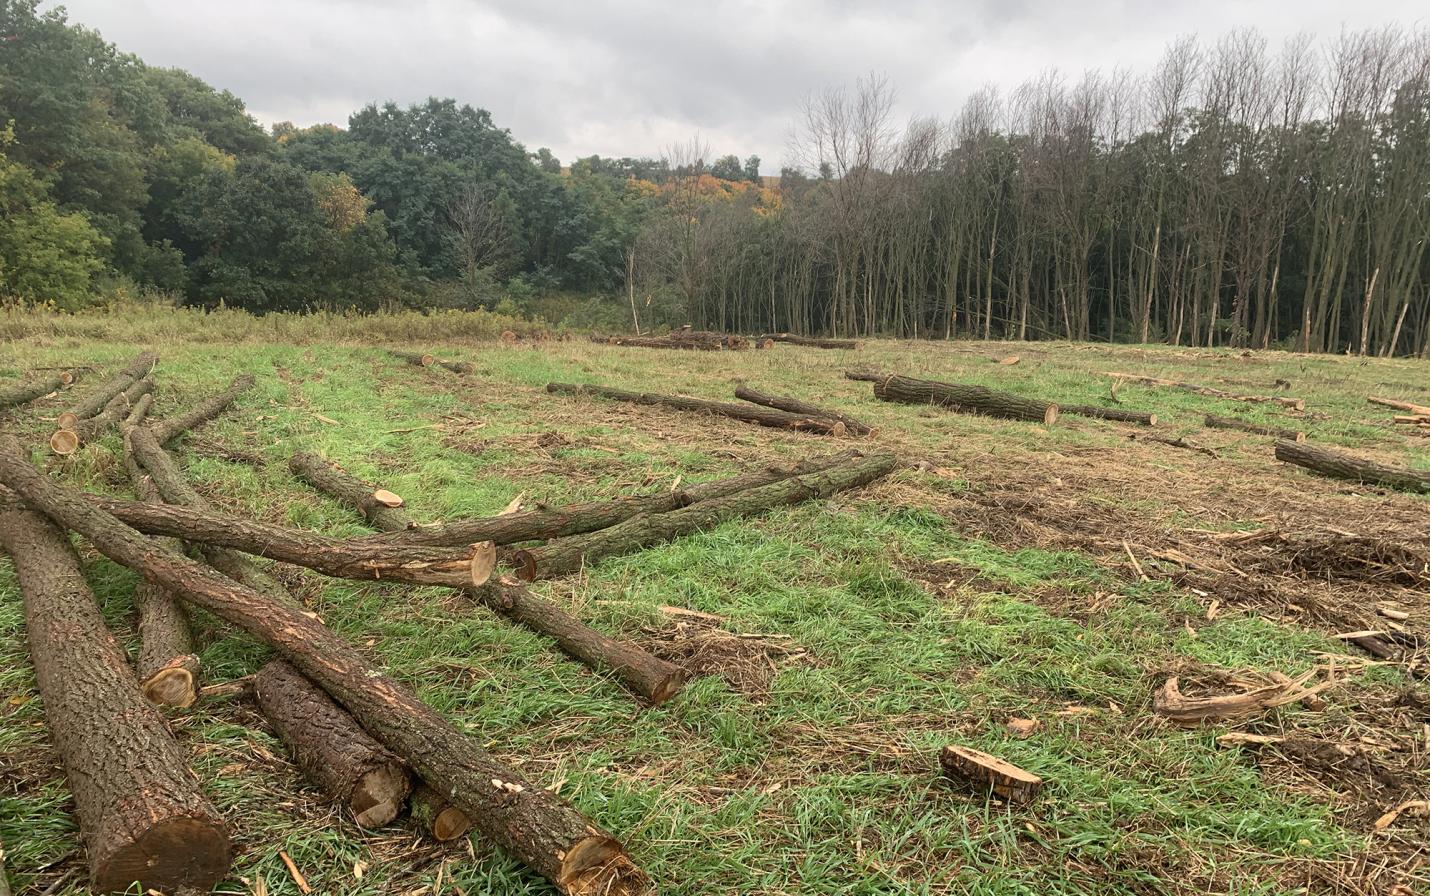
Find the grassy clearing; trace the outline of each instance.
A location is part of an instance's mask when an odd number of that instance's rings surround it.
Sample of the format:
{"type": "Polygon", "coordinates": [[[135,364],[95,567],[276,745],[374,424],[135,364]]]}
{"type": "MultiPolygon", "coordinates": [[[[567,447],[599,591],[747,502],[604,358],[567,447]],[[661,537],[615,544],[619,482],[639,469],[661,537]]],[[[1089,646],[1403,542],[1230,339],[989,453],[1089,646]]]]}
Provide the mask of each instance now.
{"type": "MultiPolygon", "coordinates": [[[[584,618],[707,672],[670,704],[642,712],[616,684],[566,660],[541,639],[439,590],[289,577],[296,594],[459,725],[618,833],[669,894],[1234,893],[1350,892],[1426,883],[1410,859],[1369,871],[1360,858],[1427,833],[1413,818],[1390,836],[1371,836],[1367,819],[1386,809],[1349,780],[1275,774],[1263,757],[1215,745],[1225,727],[1180,731],[1150,716],[1151,691],[1168,675],[1246,669],[1294,675],[1342,647],[1313,616],[1219,592],[1146,555],[1158,534],[1255,530],[1300,497],[1304,519],[1335,526],[1387,507],[1409,519],[1430,509],[1425,499],[1368,494],[1276,465],[1267,440],[1199,428],[1207,411],[1288,425],[1281,410],[1129,385],[1119,392],[1125,407],[1157,411],[1166,430],[1220,449],[1219,459],[1128,440],[1134,429],[1075,419],[1043,427],[880,403],[840,373],[849,363],[1006,388],[1074,404],[1107,401],[1105,370],[1149,373],[1259,394],[1286,378],[1311,412],[1296,423],[1314,439],[1405,464],[1430,465],[1430,441],[1400,434],[1362,396],[1380,392],[1425,402],[1430,386],[1424,363],[1213,351],[1055,345],[869,343],[859,352],[678,353],[555,342],[534,347],[436,340],[421,345],[478,365],[469,379],[405,366],[367,344],[377,331],[244,333],[226,346],[186,319],[165,324],[157,408],[168,413],[250,369],[260,377],[241,409],[191,438],[184,462],[204,494],[238,513],[341,534],[366,531],[351,515],[292,480],[284,463],[294,448],[315,450],[404,495],[418,519],[495,513],[518,494],[549,503],[651,490],[838,448],[820,438],[540,392],[551,378],[727,399],[735,380],[837,406],[880,428],[876,440],[934,472],[907,469],[864,491],[719,527],[540,587],[584,618]],[[953,789],[934,775],[938,747],[952,740],[996,753],[1051,780],[1045,796],[1030,810],[1012,811],[953,789]],[[1004,730],[1010,715],[1040,719],[1043,728],[1024,740],[1004,730]],[[1026,513],[979,503],[1015,486],[1026,513]],[[720,623],[667,617],[667,604],[721,616],[720,623]],[[1149,581],[1138,581],[1118,542],[1143,553],[1149,581]],[[1014,352],[1023,359],[1009,368],[988,361],[1014,352]]],[[[546,886],[481,843],[428,846],[403,827],[366,835],[335,816],[303,783],[251,706],[220,698],[173,722],[208,790],[232,822],[240,853],[225,893],[297,893],[277,854],[286,850],[319,892],[367,894],[446,892],[548,893],[546,886]]],[[[25,655],[20,599],[9,566],[0,564],[0,831],[19,890],[82,894],[83,863],[25,655]]],[[[1244,728],[1331,740],[1406,689],[1401,673],[1375,666],[1353,672],[1320,713],[1288,706],[1244,728]]],[[[142,326],[120,319],[114,340],[30,323],[0,373],[59,363],[112,364],[139,350],[142,326]]],[[[253,672],[266,652],[213,619],[201,620],[210,681],[253,672]]],[[[118,635],[129,639],[133,576],[83,547],[95,591],[118,635]]],[[[53,470],[85,487],[124,493],[114,436],[53,470]]],[[[1419,736],[1413,713],[1383,739],[1419,736]]],[[[36,437],[49,428],[39,417],[10,420],[36,437]]],[[[1411,602],[1411,591],[1384,587],[1381,597],[1411,602]]],[[[393,341],[417,337],[404,322],[393,341]]]]}

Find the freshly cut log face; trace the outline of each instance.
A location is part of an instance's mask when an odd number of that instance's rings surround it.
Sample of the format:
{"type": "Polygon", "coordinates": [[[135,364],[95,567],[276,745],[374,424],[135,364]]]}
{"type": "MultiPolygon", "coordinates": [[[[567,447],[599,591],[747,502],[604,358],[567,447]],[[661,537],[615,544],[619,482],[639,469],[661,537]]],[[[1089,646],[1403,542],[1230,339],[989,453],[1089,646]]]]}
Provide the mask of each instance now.
{"type": "Polygon", "coordinates": [[[1043,787],[1043,779],[993,755],[964,746],[950,745],[944,747],[940,756],[940,763],[947,776],[976,790],[990,793],[1013,804],[1024,805],[1032,801],[1043,787]]]}
{"type": "Polygon", "coordinates": [[[472,828],[472,822],[467,815],[431,788],[422,783],[413,790],[410,800],[410,811],[412,816],[425,831],[440,842],[447,842],[463,836],[472,828]]]}
{"type": "Polygon", "coordinates": [[[83,841],[90,867],[90,889],[97,893],[129,892],[137,881],[141,891],[175,892],[187,886],[207,893],[226,875],[230,860],[229,842],[220,816],[201,792],[184,756],[158,712],[142,697],[124,656],[107,629],[67,536],[45,517],[0,496],[0,544],[13,558],[25,607],[27,637],[49,731],[74,797],[83,841]]]}
{"type": "Polygon", "coordinates": [[[302,771],[334,802],[344,807],[360,827],[381,828],[397,818],[412,786],[406,765],[367,734],[351,715],[284,661],[275,660],[262,667],[255,679],[255,694],[261,711],[293,753],[302,771]]]}
{"type": "Polygon", "coordinates": [[[373,498],[377,493],[383,491],[350,474],[338,465],[311,453],[299,452],[290,457],[289,467],[295,476],[317,489],[356,509],[375,527],[388,531],[416,527],[415,521],[402,508],[389,506],[373,498]]]}
{"type": "Polygon", "coordinates": [[[1305,443],[1299,443],[1287,440],[1278,440],[1275,444],[1275,457],[1279,460],[1301,466],[1328,477],[1377,485],[1414,492],[1430,492],[1430,471],[1424,472],[1386,465],[1361,459],[1349,454],[1305,443]]]}
{"type": "Polygon", "coordinates": [[[991,389],[983,386],[929,381],[894,375],[874,382],[874,396],[882,400],[912,404],[934,404],[958,411],[1012,419],[1030,420],[1051,426],[1057,419],[1059,411],[1058,405],[991,389]]]}
{"type": "Polygon", "coordinates": [[[68,429],[81,420],[86,419],[100,413],[112,399],[149,374],[159,360],[156,355],[147,352],[139,355],[125,368],[101,383],[83,397],[56,421],[60,429],[68,429]]]}
{"type": "Polygon", "coordinates": [[[57,430],[50,438],[51,451],[62,456],[72,454],[84,442],[91,441],[118,424],[127,417],[133,407],[142,399],[151,395],[154,385],[153,378],[147,376],[135,382],[122,392],[112,398],[98,414],[75,422],[70,427],[57,430]]]}
{"type": "Polygon", "coordinates": [[[395,493],[384,489],[376,489],[371,496],[372,500],[379,504],[386,507],[393,508],[401,507],[404,503],[404,499],[395,493]]]}

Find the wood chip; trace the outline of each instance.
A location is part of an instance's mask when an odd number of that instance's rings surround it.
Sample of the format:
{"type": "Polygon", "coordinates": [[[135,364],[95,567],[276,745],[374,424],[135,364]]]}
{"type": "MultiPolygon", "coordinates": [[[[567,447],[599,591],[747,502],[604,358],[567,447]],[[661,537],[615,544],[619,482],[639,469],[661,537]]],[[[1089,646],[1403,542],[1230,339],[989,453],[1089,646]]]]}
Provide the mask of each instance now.
{"type": "Polygon", "coordinates": [[[1005,726],[1007,731],[1011,734],[1018,737],[1027,737],[1031,735],[1041,728],[1041,723],[1039,720],[1017,717],[1010,717],[1005,726]]]}
{"type": "Polygon", "coordinates": [[[320,414],[314,413],[312,416],[320,422],[330,425],[341,425],[338,420],[320,414]]]}
{"type": "Polygon", "coordinates": [[[726,621],[726,617],[680,607],[662,605],[658,609],[663,613],[673,616],[694,618],[714,622],[722,623],[726,621]]]}
{"type": "Polygon", "coordinates": [[[292,878],[303,894],[307,894],[312,892],[310,885],[299,871],[295,864],[285,851],[279,850],[278,855],[287,868],[292,878]]]}
{"type": "Polygon", "coordinates": [[[498,513],[498,516],[511,515],[520,511],[525,497],[525,492],[521,492],[507,504],[503,510],[498,513]]]}
{"type": "Polygon", "coordinates": [[[1404,802],[1384,814],[1376,820],[1373,827],[1377,831],[1383,831],[1396,821],[1401,815],[1409,811],[1430,811],[1430,800],[1417,799],[1404,802]]]}

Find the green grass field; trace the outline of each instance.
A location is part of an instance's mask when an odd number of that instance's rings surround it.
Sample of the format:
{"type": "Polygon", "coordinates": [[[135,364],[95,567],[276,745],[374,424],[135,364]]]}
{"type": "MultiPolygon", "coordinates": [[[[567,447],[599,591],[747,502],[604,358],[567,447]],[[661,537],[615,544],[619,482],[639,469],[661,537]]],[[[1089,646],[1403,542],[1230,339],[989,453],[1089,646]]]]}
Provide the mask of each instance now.
{"type": "MultiPolygon", "coordinates": [[[[403,496],[420,520],[494,514],[516,497],[549,504],[651,491],[850,447],[846,442],[650,408],[544,393],[550,379],[728,399],[736,381],[839,408],[878,428],[866,445],[898,452],[900,471],[871,487],[704,532],[536,586],[597,628],[639,641],[699,674],[675,700],[651,710],[534,635],[445,590],[334,581],[283,570],[294,593],[471,736],[614,831],[667,894],[995,894],[1414,893],[1430,885],[1423,851],[1430,820],[1410,813],[1375,832],[1381,813],[1430,792],[1430,691],[1402,663],[1377,663],[1331,634],[1384,625],[1375,605],[1395,601],[1422,640],[1430,626],[1430,568],[1430,500],[1322,479],[1274,461],[1269,438],[1201,428],[1208,411],[1306,430],[1311,440],[1393,463],[1430,467],[1430,444],[1363,399],[1373,393],[1430,404],[1430,366],[1423,362],[1120,346],[868,341],[857,351],[667,352],[558,341],[515,345],[421,334],[409,320],[385,343],[379,323],[327,328],[156,313],[136,319],[4,321],[3,378],[51,364],[95,364],[78,390],[146,347],[160,353],[156,415],[174,412],[248,371],[259,379],[235,411],[187,438],[179,455],[200,492],[234,513],[340,535],[367,531],[353,515],[293,480],[285,464],[294,449],[314,450],[403,496]],[[1156,431],[1067,416],[1051,427],[882,403],[841,371],[854,365],[1002,388],[1069,404],[1109,402],[1107,370],[1172,377],[1232,391],[1305,398],[1307,413],[1128,385],[1117,393],[1124,407],[1159,413],[1156,431]],[[1233,722],[1183,730],[1152,715],[1152,692],[1174,674],[1188,693],[1217,689],[1250,672],[1296,675],[1315,667],[1338,680],[1315,709],[1293,704],[1233,722]],[[1046,778],[1035,804],[1017,810],[959,789],[937,775],[937,750],[948,742],[987,750],[1046,778]],[[383,344],[473,361],[478,370],[467,378],[392,361],[383,344]],[[1288,738],[1257,749],[1217,744],[1230,730],[1288,738]],[[1144,439],[1146,435],[1189,438],[1216,457],[1144,439]],[[1004,728],[1011,716],[1040,722],[1026,738],[1004,728]]],[[[444,847],[423,840],[406,822],[364,834],[306,787],[251,702],[227,695],[170,717],[195,770],[231,825],[238,855],[222,893],[299,893],[278,855],[284,850],[319,894],[552,893],[552,889],[476,836],[444,847]]],[[[87,869],[27,658],[21,601],[11,566],[0,561],[0,836],[17,893],[84,894],[87,869]]],[[[55,475],[92,490],[128,494],[114,434],[62,462],[39,450],[63,395],[4,418],[55,475]]],[[[269,652],[213,617],[197,616],[208,683],[253,673],[269,652]]],[[[92,586],[114,631],[133,648],[132,575],[78,541],[92,586]]]]}

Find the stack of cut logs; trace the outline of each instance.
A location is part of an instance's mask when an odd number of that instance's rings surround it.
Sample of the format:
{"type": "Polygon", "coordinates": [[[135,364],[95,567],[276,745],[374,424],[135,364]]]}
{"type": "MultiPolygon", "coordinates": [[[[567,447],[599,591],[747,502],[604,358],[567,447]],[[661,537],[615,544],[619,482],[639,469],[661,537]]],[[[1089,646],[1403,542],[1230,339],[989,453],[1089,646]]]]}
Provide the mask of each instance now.
{"type": "MultiPolygon", "coordinates": [[[[176,416],[152,421],[154,356],[146,354],[71,405],[61,430],[77,437],[58,441],[70,451],[118,426],[136,501],[89,494],[37,469],[16,437],[0,434],[0,545],[14,562],[25,609],[30,653],[51,736],[73,792],[95,892],[209,890],[229,872],[229,828],[206,796],[156,706],[183,710],[202,696],[202,672],[186,609],[195,606],[224,619],[275,653],[253,679],[252,697],[307,778],[363,828],[396,820],[406,806],[428,835],[446,841],[473,827],[567,894],[649,893],[652,881],[627,855],[621,842],[556,794],[503,763],[372,662],[293,597],[254,558],[295,564],[332,577],[445,586],[544,636],[574,659],[612,676],[651,705],[667,700],[682,689],[687,673],[635,644],[598,632],[525,586],[526,581],[572,573],[592,562],[783,505],[823,498],[880,479],[896,467],[893,455],[851,452],[652,494],[422,525],[414,521],[401,498],[311,454],[294,453],[288,466],[298,478],[359,514],[380,532],[342,539],[237,517],[212,508],[191,485],[169,448],[186,433],[225,412],[254,382],[249,376],[176,416]],[[136,665],[106,627],[70,540],[70,531],[83,535],[102,555],[137,572],[138,647],[136,665]]],[[[75,381],[69,371],[0,392],[11,406],[38,398],[75,381]]]]}

